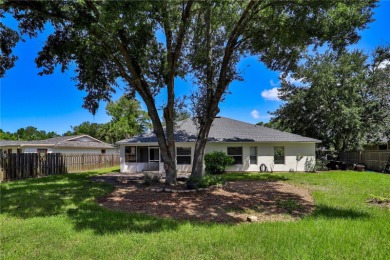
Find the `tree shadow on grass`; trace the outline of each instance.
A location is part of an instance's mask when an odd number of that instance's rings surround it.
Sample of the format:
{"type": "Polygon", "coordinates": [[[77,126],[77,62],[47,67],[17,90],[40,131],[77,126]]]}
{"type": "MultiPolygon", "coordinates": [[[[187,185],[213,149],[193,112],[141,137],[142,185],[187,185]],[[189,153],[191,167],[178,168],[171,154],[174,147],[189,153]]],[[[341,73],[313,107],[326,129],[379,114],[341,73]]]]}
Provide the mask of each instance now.
{"type": "Polygon", "coordinates": [[[98,184],[88,180],[88,176],[93,175],[93,172],[82,174],[68,174],[54,175],[41,178],[29,179],[18,181],[14,181],[1,184],[1,214],[6,214],[23,219],[37,217],[43,217],[64,214],[68,207],[78,205],[86,201],[91,200],[98,196],[103,196],[114,189],[108,184],[98,184]]]}
{"type": "Polygon", "coordinates": [[[139,232],[155,232],[170,229],[176,229],[180,223],[173,220],[159,219],[141,214],[131,214],[123,212],[106,209],[96,204],[95,200],[111,192],[114,188],[110,185],[106,183],[99,183],[91,181],[88,177],[98,174],[95,172],[78,174],[65,174],[33,179],[3,183],[0,187],[1,191],[1,195],[0,214],[3,214],[23,219],[64,215],[74,224],[76,230],[83,230],[92,229],[96,234],[115,233],[124,231],[139,232]]]}
{"type": "Polygon", "coordinates": [[[126,231],[131,232],[145,233],[162,231],[167,230],[177,229],[180,224],[179,222],[172,219],[165,219],[152,217],[145,214],[130,213],[106,209],[96,204],[85,204],[75,209],[68,209],[67,215],[73,223],[76,230],[80,231],[89,229],[93,230],[95,234],[101,235],[108,234],[113,234],[126,231]]]}
{"type": "Polygon", "coordinates": [[[361,211],[350,209],[345,209],[327,206],[327,205],[326,205],[321,204],[317,205],[315,210],[312,215],[312,217],[340,219],[365,219],[370,218],[370,214],[361,211]]]}

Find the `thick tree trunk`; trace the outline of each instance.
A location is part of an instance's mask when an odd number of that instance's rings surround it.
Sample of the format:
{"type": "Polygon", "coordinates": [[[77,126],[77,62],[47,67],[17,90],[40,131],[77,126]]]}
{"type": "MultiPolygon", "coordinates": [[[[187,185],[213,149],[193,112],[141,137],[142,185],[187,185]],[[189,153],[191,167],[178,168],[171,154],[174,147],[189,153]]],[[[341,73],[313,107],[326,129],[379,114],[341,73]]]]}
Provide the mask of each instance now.
{"type": "Polygon", "coordinates": [[[176,183],[177,174],[176,167],[176,163],[174,159],[169,158],[168,160],[164,160],[164,168],[166,175],[166,179],[165,184],[170,185],[175,185],[176,183]]]}
{"type": "Polygon", "coordinates": [[[207,138],[205,139],[198,139],[196,142],[195,146],[193,162],[192,169],[191,177],[196,178],[201,178],[205,175],[203,162],[204,158],[204,153],[205,147],[207,143],[207,138]]]}
{"type": "MultiPolygon", "coordinates": [[[[151,119],[154,128],[154,132],[156,136],[160,150],[161,155],[164,161],[164,168],[166,175],[166,184],[171,185],[176,184],[176,164],[175,157],[174,148],[172,149],[172,145],[173,134],[166,137],[163,127],[152,98],[145,96],[143,99],[148,109],[148,114],[151,119]],[[168,138],[172,139],[170,142],[168,138]]],[[[169,132],[169,126],[167,130],[169,132]]],[[[174,147],[174,141],[173,146],[174,147]]]]}
{"type": "Polygon", "coordinates": [[[173,85],[172,81],[172,88],[168,87],[169,96],[169,100],[171,100],[165,108],[164,111],[164,116],[166,124],[166,130],[167,146],[169,158],[166,162],[164,158],[164,166],[166,174],[166,179],[165,184],[170,185],[175,185],[177,177],[176,162],[176,152],[174,136],[174,117],[173,112],[174,106],[173,99],[174,101],[173,85]],[[169,91],[170,89],[173,91],[169,91]]]}
{"type": "Polygon", "coordinates": [[[200,127],[198,137],[195,145],[194,156],[193,160],[191,177],[196,178],[201,178],[205,175],[204,168],[203,160],[204,158],[204,153],[210,129],[216,115],[219,111],[219,109],[216,109],[214,113],[207,119],[203,122],[200,122],[200,127]]]}

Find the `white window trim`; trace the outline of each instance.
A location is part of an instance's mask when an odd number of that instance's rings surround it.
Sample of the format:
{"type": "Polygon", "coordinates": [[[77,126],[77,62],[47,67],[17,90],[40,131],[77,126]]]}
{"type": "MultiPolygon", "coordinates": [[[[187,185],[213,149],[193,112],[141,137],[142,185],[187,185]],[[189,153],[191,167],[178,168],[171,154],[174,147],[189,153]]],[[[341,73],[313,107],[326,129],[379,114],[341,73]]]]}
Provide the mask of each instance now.
{"type": "Polygon", "coordinates": [[[190,147],[176,147],[176,164],[179,165],[191,165],[192,163],[192,148],[190,147]],[[190,164],[179,164],[177,159],[179,158],[177,157],[189,157],[190,159],[190,164]],[[189,149],[190,151],[188,155],[178,155],[178,154],[177,150],[180,148],[189,149]]]}
{"type": "Polygon", "coordinates": [[[258,157],[257,146],[250,146],[249,149],[249,161],[250,165],[258,165],[258,157]],[[256,160],[256,163],[251,163],[251,157],[254,156],[256,160]],[[251,148],[255,148],[255,155],[251,155],[251,148]]]}
{"type": "Polygon", "coordinates": [[[286,163],[285,147],[286,146],[274,146],[274,157],[273,155],[274,159],[274,164],[277,165],[285,165],[286,163]],[[275,149],[278,148],[281,147],[283,148],[283,163],[276,163],[275,156],[275,149]]]}
{"type": "Polygon", "coordinates": [[[228,146],[226,149],[227,153],[226,151],[227,155],[228,155],[234,158],[235,157],[241,156],[241,163],[233,164],[234,165],[243,165],[243,147],[241,146],[228,146]],[[229,149],[230,148],[241,148],[241,154],[234,155],[233,153],[233,155],[228,153],[229,149]]]}

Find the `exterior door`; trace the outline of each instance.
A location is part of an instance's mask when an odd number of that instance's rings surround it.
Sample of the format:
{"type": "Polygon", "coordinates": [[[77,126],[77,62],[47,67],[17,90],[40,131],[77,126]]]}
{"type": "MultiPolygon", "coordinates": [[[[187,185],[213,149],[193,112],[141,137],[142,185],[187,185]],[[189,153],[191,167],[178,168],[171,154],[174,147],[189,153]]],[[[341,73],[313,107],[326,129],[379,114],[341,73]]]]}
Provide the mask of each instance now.
{"type": "Polygon", "coordinates": [[[155,147],[149,147],[149,162],[159,162],[159,148],[155,147]]]}
{"type": "Polygon", "coordinates": [[[158,171],[159,169],[159,156],[160,158],[159,152],[159,148],[157,147],[149,147],[149,170],[158,171]]]}

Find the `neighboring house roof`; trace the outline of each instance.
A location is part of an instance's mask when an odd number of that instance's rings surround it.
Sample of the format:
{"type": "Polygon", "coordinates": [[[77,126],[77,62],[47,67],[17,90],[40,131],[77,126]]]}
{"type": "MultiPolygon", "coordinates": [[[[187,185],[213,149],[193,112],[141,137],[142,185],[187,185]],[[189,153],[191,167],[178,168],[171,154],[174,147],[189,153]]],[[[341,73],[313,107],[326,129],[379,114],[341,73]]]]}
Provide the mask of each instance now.
{"type": "Polygon", "coordinates": [[[88,135],[76,135],[74,136],[65,136],[55,137],[43,140],[25,141],[0,140],[0,147],[18,146],[21,147],[37,146],[58,147],[64,147],[87,148],[94,148],[109,149],[116,148],[113,145],[103,142],[88,135]]]}
{"type": "MultiPolygon", "coordinates": [[[[251,124],[227,118],[221,117],[215,119],[211,127],[208,139],[209,142],[303,142],[320,143],[321,141],[316,139],[310,138],[265,127],[251,124]]],[[[175,130],[175,142],[195,142],[197,138],[197,127],[192,119],[187,119],[177,123],[175,130]]],[[[117,144],[158,142],[154,133],[146,133],[129,139],[118,141],[117,144]]]]}

